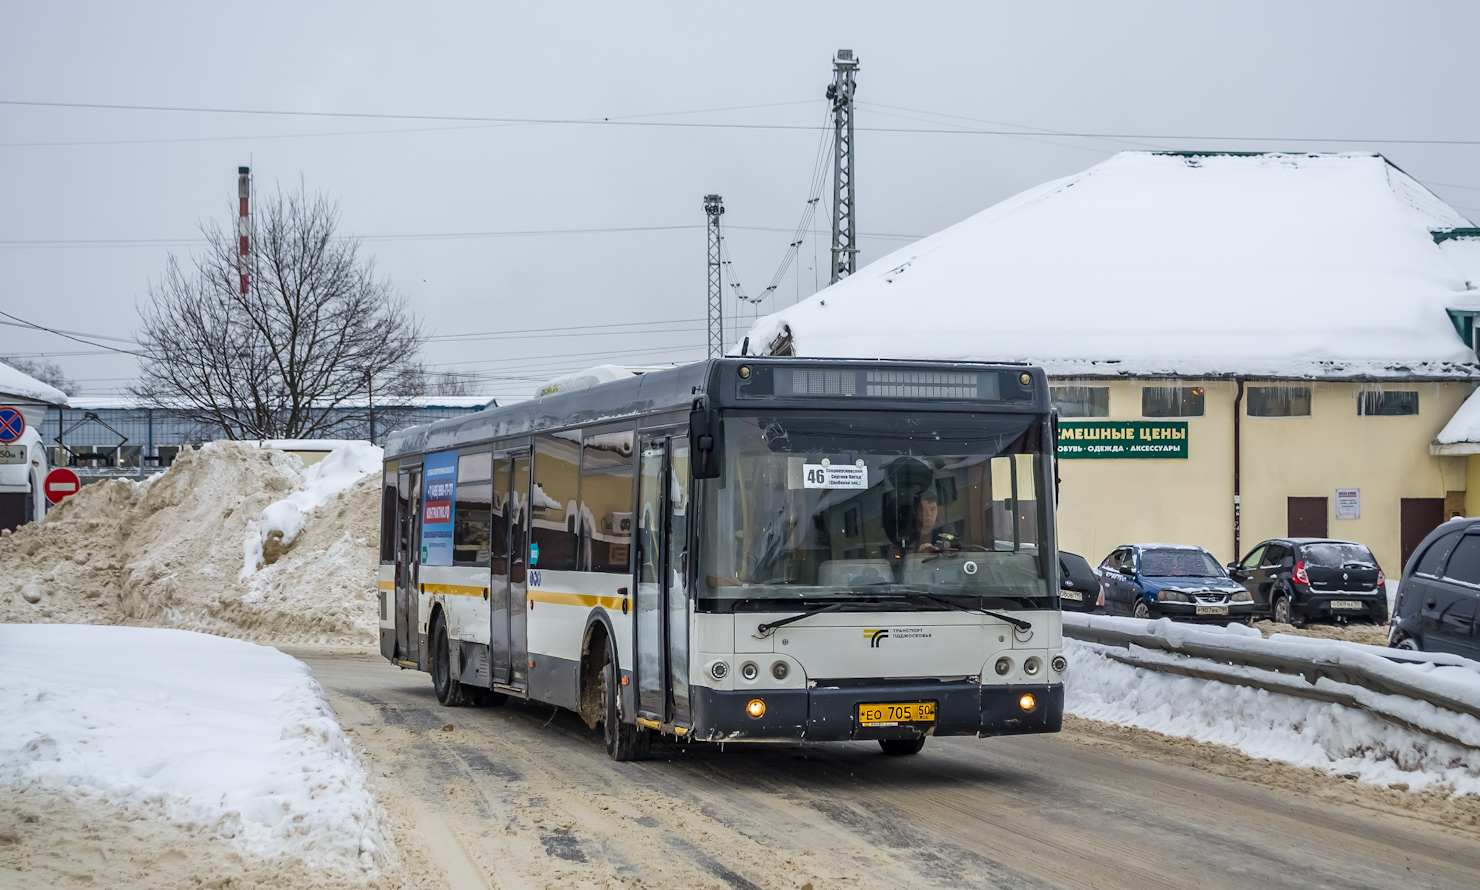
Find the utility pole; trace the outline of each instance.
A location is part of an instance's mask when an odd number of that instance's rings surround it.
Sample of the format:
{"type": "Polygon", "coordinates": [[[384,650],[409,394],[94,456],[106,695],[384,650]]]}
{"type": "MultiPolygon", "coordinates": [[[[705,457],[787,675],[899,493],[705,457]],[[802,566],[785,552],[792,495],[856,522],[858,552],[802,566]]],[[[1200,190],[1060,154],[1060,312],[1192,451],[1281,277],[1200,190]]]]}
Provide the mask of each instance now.
{"type": "Polygon", "coordinates": [[[708,358],[723,356],[724,348],[724,338],[722,312],[722,282],[720,218],[724,211],[721,195],[711,194],[704,197],[704,207],[708,221],[708,358]]]}
{"type": "Polygon", "coordinates": [[[834,60],[834,82],[827,88],[826,97],[832,101],[835,133],[831,270],[830,285],[856,271],[856,232],[854,182],[853,124],[855,76],[859,64],[851,49],[839,49],[834,60]]]}

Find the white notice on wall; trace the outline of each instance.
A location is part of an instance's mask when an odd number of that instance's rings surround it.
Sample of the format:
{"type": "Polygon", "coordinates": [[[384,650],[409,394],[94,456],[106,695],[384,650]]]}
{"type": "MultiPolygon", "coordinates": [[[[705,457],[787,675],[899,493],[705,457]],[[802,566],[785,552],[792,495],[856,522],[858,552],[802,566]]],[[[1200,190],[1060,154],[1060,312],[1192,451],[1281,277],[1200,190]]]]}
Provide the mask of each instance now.
{"type": "Polygon", "coordinates": [[[1335,518],[1339,520],[1360,519],[1360,488],[1337,488],[1335,492],[1335,518]]]}
{"type": "Polygon", "coordinates": [[[867,489],[867,466],[854,465],[803,464],[803,488],[838,489],[867,489]]]}

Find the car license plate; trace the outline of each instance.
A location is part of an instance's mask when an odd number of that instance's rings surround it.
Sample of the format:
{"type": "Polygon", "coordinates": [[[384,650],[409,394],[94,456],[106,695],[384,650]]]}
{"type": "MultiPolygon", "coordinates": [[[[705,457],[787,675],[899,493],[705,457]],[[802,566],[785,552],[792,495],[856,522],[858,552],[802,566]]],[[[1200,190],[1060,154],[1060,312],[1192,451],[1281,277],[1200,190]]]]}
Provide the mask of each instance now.
{"type": "Polygon", "coordinates": [[[1228,606],[1208,606],[1200,605],[1196,607],[1196,615],[1228,615],[1228,606]]]}
{"type": "Polygon", "coordinates": [[[1334,600],[1330,602],[1331,609],[1359,610],[1363,608],[1363,604],[1358,601],[1352,601],[1334,600]]]}
{"type": "Polygon", "coordinates": [[[1083,601],[1083,593],[1079,591],[1067,590],[1060,590],[1060,598],[1078,601],[1083,601]]]}
{"type": "Polygon", "coordinates": [[[936,704],[932,702],[907,703],[864,704],[858,706],[858,719],[861,726],[887,726],[910,722],[934,722],[936,704]]]}

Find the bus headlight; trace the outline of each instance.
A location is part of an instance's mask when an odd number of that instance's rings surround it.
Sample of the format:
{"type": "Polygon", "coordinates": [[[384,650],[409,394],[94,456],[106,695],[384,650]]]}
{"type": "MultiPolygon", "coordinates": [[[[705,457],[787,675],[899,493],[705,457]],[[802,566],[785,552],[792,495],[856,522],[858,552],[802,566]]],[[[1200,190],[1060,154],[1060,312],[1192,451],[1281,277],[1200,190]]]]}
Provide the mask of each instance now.
{"type": "Polygon", "coordinates": [[[786,679],[789,674],[789,665],[784,661],[776,661],[771,668],[771,672],[774,678],[779,681],[786,679]]]}
{"type": "Polygon", "coordinates": [[[749,716],[753,718],[759,718],[763,716],[766,710],[765,703],[760,699],[751,699],[746,706],[746,711],[749,716]]]}
{"type": "Polygon", "coordinates": [[[1012,661],[1005,656],[998,659],[995,664],[995,671],[1000,676],[1004,676],[1011,672],[1012,666],[1012,661]]]}
{"type": "Polygon", "coordinates": [[[717,680],[722,680],[728,675],[728,666],[726,662],[722,661],[717,661],[711,665],[710,670],[711,675],[717,680]]]}
{"type": "Polygon", "coordinates": [[[1024,672],[1030,676],[1036,676],[1041,669],[1042,665],[1041,661],[1036,657],[1030,657],[1025,662],[1023,666],[1024,672]]]}
{"type": "Polygon", "coordinates": [[[1067,659],[1061,654],[1055,655],[1051,661],[1051,665],[1054,671],[1058,673],[1063,673],[1067,668],[1067,659]]]}
{"type": "Polygon", "coordinates": [[[743,679],[747,681],[753,681],[757,678],[759,671],[758,666],[752,662],[747,662],[742,665],[740,670],[743,679]]]}
{"type": "Polygon", "coordinates": [[[1036,706],[1036,697],[1030,693],[1025,693],[1020,697],[1019,702],[1020,708],[1025,711],[1032,711],[1036,706]]]}

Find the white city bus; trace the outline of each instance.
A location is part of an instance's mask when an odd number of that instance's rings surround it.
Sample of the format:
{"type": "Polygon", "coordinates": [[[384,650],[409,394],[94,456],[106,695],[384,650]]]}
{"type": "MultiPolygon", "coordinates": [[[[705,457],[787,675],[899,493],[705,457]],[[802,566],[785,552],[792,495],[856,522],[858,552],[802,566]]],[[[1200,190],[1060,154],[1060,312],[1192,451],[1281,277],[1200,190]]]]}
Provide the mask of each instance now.
{"type": "Polygon", "coordinates": [[[380,651],[395,665],[430,672],[443,705],[525,699],[567,707],[603,730],[607,751],[617,760],[639,759],[657,734],[684,740],[877,740],[886,754],[915,754],[928,736],[1057,732],[1064,710],[1050,400],[1042,370],[1022,365],[730,357],[589,386],[396,433],[386,446],[380,570],[380,651]]]}

